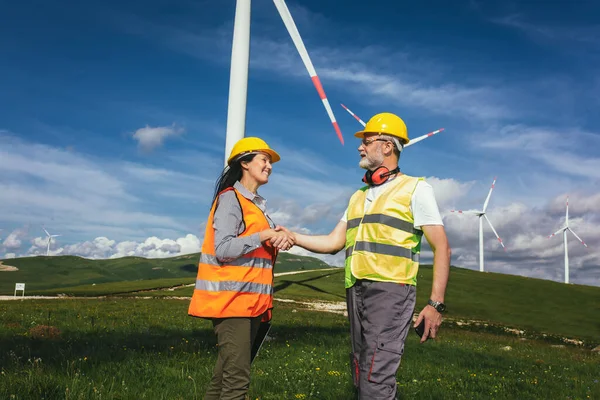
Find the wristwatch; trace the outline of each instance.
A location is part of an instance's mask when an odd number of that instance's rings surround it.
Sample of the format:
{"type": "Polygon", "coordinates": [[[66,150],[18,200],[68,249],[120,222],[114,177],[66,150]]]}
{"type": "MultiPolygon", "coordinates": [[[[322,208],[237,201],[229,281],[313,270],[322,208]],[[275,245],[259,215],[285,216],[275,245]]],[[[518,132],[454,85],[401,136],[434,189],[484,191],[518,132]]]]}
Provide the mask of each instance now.
{"type": "Polygon", "coordinates": [[[430,305],[436,309],[439,313],[443,313],[446,309],[446,305],[444,303],[436,301],[429,299],[428,301],[428,305],[430,305]]]}

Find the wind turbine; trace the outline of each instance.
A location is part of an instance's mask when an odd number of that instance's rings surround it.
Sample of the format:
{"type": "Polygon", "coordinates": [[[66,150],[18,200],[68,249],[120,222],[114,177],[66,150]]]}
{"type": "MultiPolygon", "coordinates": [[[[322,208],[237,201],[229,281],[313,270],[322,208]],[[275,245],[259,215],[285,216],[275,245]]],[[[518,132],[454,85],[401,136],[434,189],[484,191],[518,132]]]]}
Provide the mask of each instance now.
{"type": "Polygon", "coordinates": [[[504,245],[502,240],[497,233],[488,217],[487,218],[486,212],[492,192],[495,186],[496,178],[495,176],[487,197],[484,203],[482,211],[473,211],[451,210],[451,212],[457,212],[461,214],[473,214],[478,215],[479,219],[479,242],[480,264],[480,272],[484,272],[484,257],[483,234],[483,219],[485,219],[494,233],[505,252],[506,248],[504,245]]]}
{"type": "MultiPolygon", "coordinates": [[[[442,132],[446,128],[441,128],[439,129],[431,132],[416,138],[410,140],[409,144],[404,145],[404,148],[408,147],[436,134],[442,132]]],[[[367,124],[359,117],[343,104],[340,105],[363,126],[363,128],[367,124]]]]}
{"type": "Polygon", "coordinates": [[[569,206],[568,197],[567,195],[566,205],[565,226],[547,237],[550,238],[562,232],[563,234],[564,247],[565,255],[564,253],[565,269],[565,283],[569,284],[569,265],[568,252],[567,235],[567,231],[570,231],[586,248],[588,247],[586,243],[570,228],[568,224],[569,220],[568,208],[569,206]]]}
{"type": "Polygon", "coordinates": [[[53,238],[61,236],[62,235],[51,235],[43,226],[43,229],[47,236],[47,256],[49,256],[50,250],[50,245],[51,241],[53,238]]]}
{"type": "MultiPolygon", "coordinates": [[[[250,26],[251,0],[237,0],[234,25],[230,74],[230,80],[226,137],[225,163],[234,144],[245,136],[245,127],[249,61],[250,43],[250,26]]],[[[282,20],[296,47],[327,112],[332,124],[341,143],[344,144],[342,134],[316,72],[293,19],[284,0],[273,0],[282,20]]]]}

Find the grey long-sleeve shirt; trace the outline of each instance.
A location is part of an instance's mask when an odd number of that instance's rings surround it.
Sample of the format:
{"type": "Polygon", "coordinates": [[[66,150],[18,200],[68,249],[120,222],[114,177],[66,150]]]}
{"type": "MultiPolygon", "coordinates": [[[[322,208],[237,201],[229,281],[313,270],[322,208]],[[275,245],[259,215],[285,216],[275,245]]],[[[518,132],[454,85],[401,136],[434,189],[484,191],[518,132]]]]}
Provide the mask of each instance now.
{"type": "MultiPolygon", "coordinates": [[[[247,237],[238,237],[246,229],[243,222],[242,211],[238,200],[234,191],[229,191],[219,195],[218,204],[213,217],[213,226],[215,233],[215,250],[217,259],[221,262],[227,262],[238,258],[262,246],[258,232],[247,237]]],[[[258,194],[254,194],[244,187],[240,182],[236,182],[233,187],[243,196],[253,202],[266,216],[270,226],[274,228],[274,224],[266,211],[266,200],[258,194]]]]}

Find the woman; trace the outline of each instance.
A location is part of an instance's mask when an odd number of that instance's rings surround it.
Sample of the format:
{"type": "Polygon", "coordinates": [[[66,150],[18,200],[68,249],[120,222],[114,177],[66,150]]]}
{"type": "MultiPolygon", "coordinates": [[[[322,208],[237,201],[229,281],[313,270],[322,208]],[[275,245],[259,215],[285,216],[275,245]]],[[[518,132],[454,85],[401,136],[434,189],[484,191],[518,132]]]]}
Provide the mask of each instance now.
{"type": "Polygon", "coordinates": [[[188,312],[192,316],[211,319],[218,342],[218,359],[204,400],[231,399],[244,399],[249,387],[250,378],[251,350],[261,322],[270,322],[273,296],[273,270],[278,250],[287,250],[295,243],[292,235],[284,231],[278,231],[266,212],[266,200],[256,193],[258,188],[267,183],[272,170],[272,164],[280,160],[280,156],[259,138],[250,137],[242,139],[235,144],[228,159],[228,165],[217,181],[212,207],[207,222],[204,240],[202,247],[196,284],[188,312]]]}

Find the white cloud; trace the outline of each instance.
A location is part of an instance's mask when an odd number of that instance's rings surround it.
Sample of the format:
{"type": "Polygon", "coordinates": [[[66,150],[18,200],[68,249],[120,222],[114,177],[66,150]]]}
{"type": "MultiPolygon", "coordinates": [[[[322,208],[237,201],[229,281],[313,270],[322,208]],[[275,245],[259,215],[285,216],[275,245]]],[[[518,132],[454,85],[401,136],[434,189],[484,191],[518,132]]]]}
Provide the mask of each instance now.
{"type": "Polygon", "coordinates": [[[195,235],[189,234],[182,238],[178,238],[176,241],[180,248],[179,253],[183,255],[193,253],[199,252],[201,248],[201,244],[200,239],[195,235]]]}
{"type": "MultiPolygon", "coordinates": [[[[330,47],[308,43],[310,32],[303,31],[302,34],[317,72],[328,88],[332,85],[362,98],[368,98],[388,106],[415,107],[442,115],[485,120],[509,117],[519,110],[506,107],[505,99],[509,97],[505,86],[468,86],[458,82],[433,83],[427,76],[438,76],[443,74],[436,60],[423,60],[414,54],[410,55],[385,46],[330,47]],[[378,60],[376,64],[360,62],[356,60],[378,60]],[[398,65],[404,66],[400,72],[398,65]]],[[[137,19],[131,19],[137,29],[131,30],[131,22],[125,28],[128,32],[153,38],[169,48],[202,60],[222,64],[230,63],[231,33],[231,27],[227,25],[213,30],[164,26],[137,19]]],[[[274,76],[293,77],[304,80],[309,86],[309,79],[300,57],[285,30],[280,28],[274,34],[272,26],[279,26],[279,21],[271,20],[265,26],[254,28],[251,38],[251,48],[250,69],[269,72],[269,79],[274,76]]],[[[303,7],[294,7],[294,11],[314,30],[327,26],[329,35],[333,31],[339,33],[344,28],[303,7]]]]}
{"type": "Polygon", "coordinates": [[[467,194],[474,184],[474,182],[460,182],[454,179],[442,179],[435,177],[429,177],[425,179],[433,188],[438,205],[441,210],[449,207],[453,205],[467,194]]]}
{"type": "Polygon", "coordinates": [[[133,138],[138,141],[138,143],[141,149],[146,151],[150,151],[162,145],[166,138],[177,135],[183,132],[183,129],[175,126],[164,126],[152,127],[148,126],[139,129],[133,134],[133,138]]]}
{"type": "MultiPolygon", "coordinates": [[[[561,237],[548,239],[549,235],[564,225],[564,208],[558,212],[554,209],[554,203],[564,201],[563,195],[549,201],[545,206],[533,208],[520,203],[514,203],[506,206],[493,208],[488,211],[488,216],[507,247],[507,252],[503,251],[490,228],[484,220],[485,269],[489,271],[507,273],[560,281],[564,281],[564,252],[561,237]]],[[[572,213],[569,224],[582,239],[587,242],[590,248],[585,248],[574,237],[568,236],[571,277],[570,281],[574,283],[600,285],[600,231],[597,212],[584,214],[572,213]]],[[[462,215],[450,214],[445,217],[445,224],[453,251],[454,264],[473,269],[479,269],[478,224],[478,217],[471,215],[462,215]]],[[[578,202],[585,197],[574,196],[573,203],[578,202]]]]}
{"type": "Polygon", "coordinates": [[[160,239],[156,237],[152,237],[148,238],[142,242],[128,241],[121,242],[112,247],[113,253],[108,257],[113,258],[128,256],[135,256],[151,258],[162,258],[188,254],[199,252],[201,244],[197,236],[192,234],[188,234],[175,240],[167,239],[160,239]]]}
{"type": "MultiPolygon", "coordinates": [[[[51,233],[66,234],[51,246],[52,254],[72,254],[92,258],[112,258],[125,256],[168,257],[200,251],[201,236],[208,209],[207,199],[212,193],[214,180],[221,166],[197,175],[185,164],[181,170],[170,169],[166,163],[162,166],[116,162],[92,158],[73,152],[64,152],[48,146],[32,145],[17,141],[11,144],[11,163],[4,163],[5,157],[0,158],[0,214],[4,222],[11,221],[22,224],[31,219],[40,224],[48,221],[48,216],[52,216],[51,233]],[[176,198],[166,196],[163,191],[190,193],[204,199],[203,208],[194,204],[183,212],[179,209],[190,200],[176,204],[176,198]],[[36,169],[24,164],[36,159],[36,169]],[[188,223],[191,214],[196,222],[188,223]],[[86,180],[97,180],[98,186],[86,180]]],[[[340,166],[332,165],[328,159],[302,148],[285,146],[277,147],[289,163],[277,168],[268,185],[259,190],[268,200],[268,210],[276,222],[301,233],[328,234],[341,217],[350,196],[359,186],[360,170],[356,167],[357,175],[340,166]]],[[[533,205],[524,198],[503,203],[501,196],[494,198],[488,215],[509,249],[506,253],[501,250],[492,232],[485,226],[486,270],[513,273],[562,281],[562,244],[560,240],[549,240],[544,237],[560,228],[566,194],[555,190],[551,201],[533,205]]],[[[570,240],[572,282],[600,285],[597,278],[600,262],[599,193],[591,188],[571,192],[571,226],[590,246],[589,251],[574,240],[570,240]]],[[[445,215],[445,223],[454,253],[454,263],[467,268],[478,269],[477,218],[445,215]]],[[[434,188],[441,211],[468,201],[466,194],[476,187],[482,198],[475,205],[480,208],[490,184],[431,176],[426,179],[434,188]]],[[[511,152],[541,151],[546,140],[555,143],[554,134],[505,130],[497,141],[482,142],[489,148],[496,146],[511,152]]],[[[572,140],[561,146],[563,152],[576,154],[583,149],[580,141],[593,139],[584,133],[571,135],[572,140]]],[[[36,237],[26,254],[46,254],[46,243],[43,237],[36,237]]],[[[314,255],[335,265],[343,265],[343,254],[332,255],[314,255]]],[[[428,262],[428,247],[424,246],[423,262],[428,262]]],[[[291,253],[313,255],[295,248],[291,253]]],[[[501,187],[509,192],[509,182],[501,187]]]]}
{"type": "MultiPolygon", "coordinates": [[[[406,55],[390,53],[390,49],[379,47],[368,47],[360,50],[346,51],[320,47],[311,49],[310,53],[316,65],[321,79],[329,85],[335,85],[358,96],[373,98],[389,107],[396,106],[418,108],[443,115],[485,120],[509,117],[514,113],[503,104],[506,89],[501,87],[467,86],[457,83],[432,84],[421,71],[410,72],[406,70],[401,73],[392,67],[387,73],[385,64],[372,65],[355,61],[361,59],[373,59],[384,60],[391,65],[406,61],[406,55]],[[356,54],[357,51],[365,54],[356,54]]],[[[306,78],[306,73],[294,47],[289,43],[266,38],[255,38],[252,56],[252,67],[258,68],[281,75],[295,76],[301,79],[306,78]]]]}
{"type": "MultiPolygon", "coordinates": [[[[54,256],[61,255],[73,255],[91,259],[98,259],[117,258],[127,256],[135,256],[149,258],[161,258],[200,252],[201,242],[196,235],[188,234],[175,240],[169,239],[161,239],[155,236],[146,239],[142,241],[124,241],[118,242],[112,239],[105,237],[98,237],[92,240],[65,245],[57,248],[56,243],[56,239],[52,239],[50,250],[50,255],[54,256]]],[[[41,237],[37,237],[31,240],[31,246],[26,252],[19,255],[19,257],[38,255],[46,255],[47,245],[47,240],[41,237]]],[[[16,253],[7,253],[4,258],[12,258],[16,257],[16,253]]]]}
{"type": "Polygon", "coordinates": [[[149,229],[156,231],[185,231],[188,227],[189,215],[178,220],[170,213],[174,208],[183,214],[192,206],[188,192],[196,194],[198,189],[205,186],[205,182],[196,176],[175,172],[160,181],[158,186],[142,173],[129,173],[133,170],[147,172],[147,176],[155,175],[160,176],[154,168],[147,165],[117,162],[109,159],[101,159],[72,151],[66,151],[50,146],[25,142],[11,136],[0,134],[0,222],[3,226],[19,224],[45,224],[52,227],[52,233],[88,236],[101,234],[106,235],[145,237],[150,235],[149,229]]]}
{"type": "Polygon", "coordinates": [[[27,233],[27,228],[20,228],[11,232],[5,239],[2,244],[5,250],[19,250],[22,244],[22,239],[26,237],[27,233]]]}
{"type": "Polygon", "coordinates": [[[7,253],[4,255],[4,259],[11,259],[16,258],[16,254],[14,253],[7,253]]]}
{"type": "Polygon", "coordinates": [[[581,178],[600,179],[600,159],[595,151],[590,153],[590,149],[597,149],[600,145],[600,135],[575,128],[565,129],[559,131],[548,128],[519,125],[509,125],[501,128],[493,135],[487,135],[483,138],[474,138],[473,144],[478,147],[496,150],[510,151],[534,161],[544,163],[546,167],[563,174],[581,178]]]}
{"type": "MultiPolygon", "coordinates": [[[[519,203],[494,208],[488,211],[489,217],[506,244],[508,250],[503,252],[488,226],[484,222],[485,270],[490,271],[563,281],[563,249],[561,237],[548,239],[547,235],[563,225],[563,221],[553,208],[558,199],[553,199],[543,208],[531,208],[519,203]]],[[[106,237],[99,237],[93,240],[67,245],[51,251],[53,255],[71,254],[94,259],[133,256],[153,258],[171,257],[200,251],[201,239],[192,233],[174,240],[153,236],[141,241],[127,241],[117,242],[106,237]]],[[[583,214],[573,212],[570,225],[590,246],[585,248],[569,235],[571,282],[582,284],[600,285],[600,231],[598,214],[591,212],[583,214]]],[[[445,224],[453,252],[453,265],[474,269],[479,269],[478,222],[476,216],[464,215],[446,215],[445,224]]],[[[275,211],[279,218],[291,224],[291,230],[309,234],[327,234],[334,225],[324,230],[311,230],[302,222],[295,224],[301,216],[297,214],[289,214],[285,211],[275,211]]],[[[294,247],[289,253],[317,257],[333,265],[342,266],[344,258],[343,252],[333,255],[319,255],[294,247]]],[[[46,241],[40,237],[34,239],[27,255],[45,254],[46,241]]],[[[422,262],[431,263],[431,253],[424,240],[422,262]]],[[[579,202],[579,197],[574,195],[573,202],[579,202]]],[[[450,187],[461,186],[460,181],[450,187]]]]}
{"type": "Polygon", "coordinates": [[[36,237],[31,240],[31,247],[27,251],[26,255],[47,255],[45,254],[54,255],[60,255],[64,254],[64,249],[60,248],[56,249],[57,238],[51,238],[50,243],[50,251],[48,254],[48,241],[47,237],[36,237]]]}
{"type": "Polygon", "coordinates": [[[65,246],[63,252],[67,254],[77,255],[82,257],[95,259],[102,258],[109,258],[114,252],[115,244],[116,242],[105,237],[99,237],[91,241],[84,241],[86,242],[65,246]]]}
{"type": "Polygon", "coordinates": [[[555,48],[557,41],[577,42],[590,45],[597,47],[600,40],[600,26],[580,24],[576,26],[559,26],[555,25],[553,26],[535,22],[529,21],[523,16],[518,14],[512,14],[490,20],[494,23],[519,30],[525,33],[535,39],[544,39],[555,48]]]}

